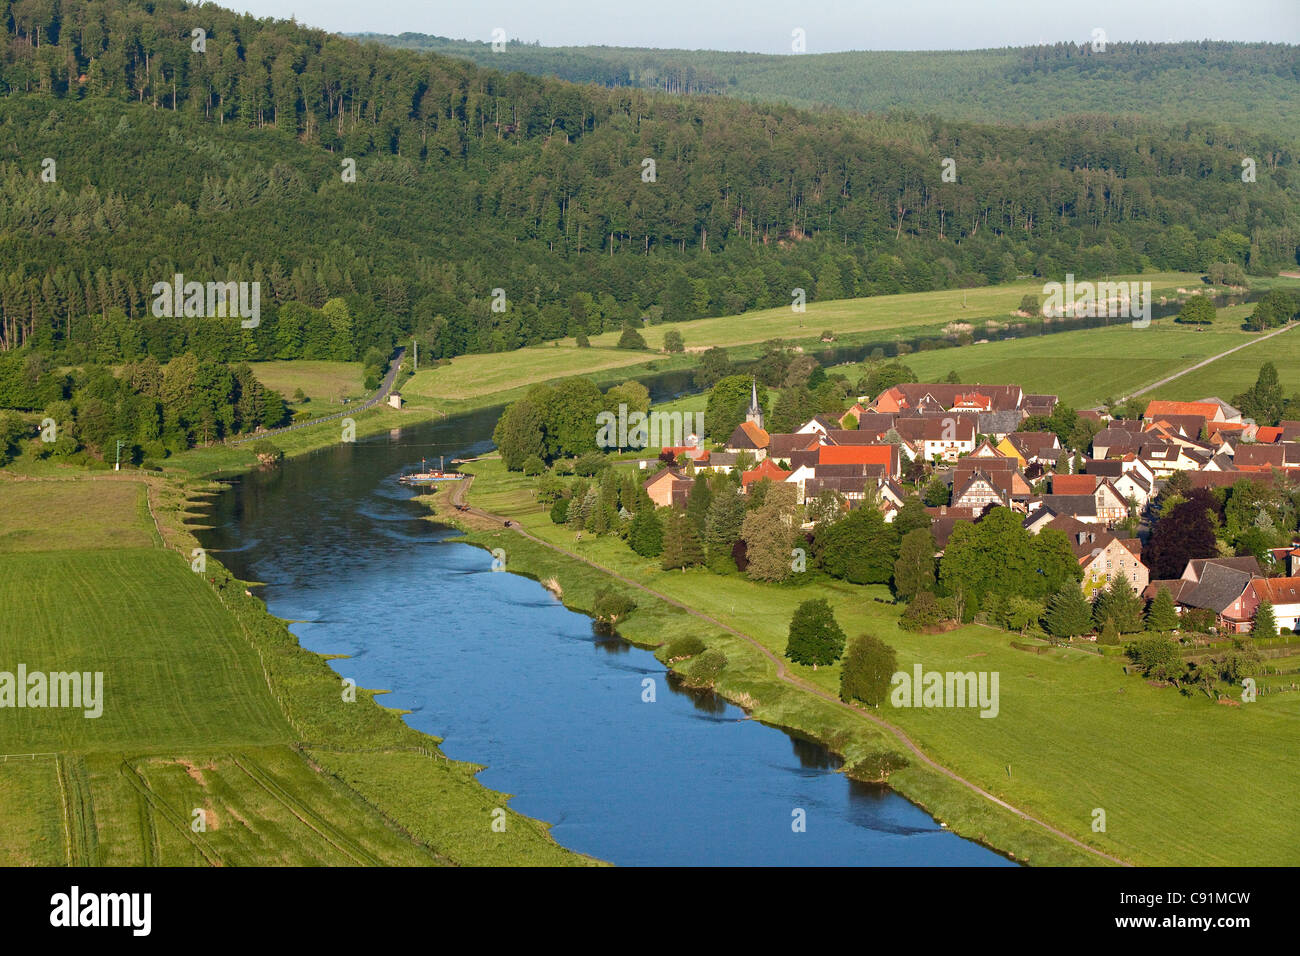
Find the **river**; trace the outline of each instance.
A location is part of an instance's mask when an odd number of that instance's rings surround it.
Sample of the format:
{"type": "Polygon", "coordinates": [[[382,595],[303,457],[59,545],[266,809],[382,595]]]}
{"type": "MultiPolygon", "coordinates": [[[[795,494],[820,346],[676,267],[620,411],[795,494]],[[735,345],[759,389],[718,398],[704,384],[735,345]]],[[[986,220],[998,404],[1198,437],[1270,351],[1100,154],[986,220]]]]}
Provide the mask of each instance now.
{"type": "Polygon", "coordinates": [[[715,695],[675,689],[653,654],[594,631],[589,617],[571,612],[534,580],[492,571],[488,552],[449,540],[455,532],[429,522],[413,491],[394,481],[400,470],[424,457],[468,455],[487,449],[497,408],[339,445],[245,476],[216,501],[200,542],[242,579],[265,582],[261,592],[272,614],[289,619],[304,648],[349,656],[331,664],[362,687],[387,689],[383,704],[410,710],[408,724],[442,739],[448,756],[486,766],[481,783],[512,795],[511,808],[553,824],[553,837],[566,847],[623,865],[1014,865],[1004,857],[941,828],[927,814],[885,787],[860,784],[837,772],[838,759],[822,746],[761,724],[715,695]],[[645,678],[654,680],[655,702],[643,701],[645,678]]]}

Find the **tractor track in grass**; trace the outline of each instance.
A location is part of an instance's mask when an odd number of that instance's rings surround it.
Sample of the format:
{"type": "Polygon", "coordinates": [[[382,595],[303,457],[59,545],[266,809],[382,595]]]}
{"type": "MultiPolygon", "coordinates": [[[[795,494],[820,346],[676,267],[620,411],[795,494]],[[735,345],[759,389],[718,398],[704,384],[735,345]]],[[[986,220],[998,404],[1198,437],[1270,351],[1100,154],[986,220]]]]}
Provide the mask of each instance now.
{"type": "Polygon", "coordinates": [[[578,561],[712,625],[746,642],[760,652],[775,668],[778,679],[867,720],[891,734],[924,765],[1025,821],[1033,824],[1076,847],[1102,860],[1121,866],[1133,866],[1129,862],[1091,846],[1000,798],[928,756],[903,730],[862,708],[849,703],[790,672],[785,662],[757,639],[709,615],[578,554],[543,540],[523,528],[518,521],[494,514],[464,503],[465,496],[474,479],[472,475],[455,484],[447,500],[462,514],[474,516],[484,522],[483,528],[499,526],[512,530],[538,545],[578,561]]]}

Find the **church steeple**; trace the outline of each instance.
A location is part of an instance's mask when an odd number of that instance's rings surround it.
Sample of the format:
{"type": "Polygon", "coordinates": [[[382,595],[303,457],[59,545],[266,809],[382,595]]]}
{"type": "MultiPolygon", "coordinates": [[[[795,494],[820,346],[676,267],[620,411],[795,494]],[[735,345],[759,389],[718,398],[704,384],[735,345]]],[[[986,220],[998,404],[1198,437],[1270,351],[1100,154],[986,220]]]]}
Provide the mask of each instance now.
{"type": "Polygon", "coordinates": [[[751,377],[751,402],[746,414],[746,421],[756,424],[760,429],[764,428],[764,415],[757,396],[756,378],[751,377]]]}

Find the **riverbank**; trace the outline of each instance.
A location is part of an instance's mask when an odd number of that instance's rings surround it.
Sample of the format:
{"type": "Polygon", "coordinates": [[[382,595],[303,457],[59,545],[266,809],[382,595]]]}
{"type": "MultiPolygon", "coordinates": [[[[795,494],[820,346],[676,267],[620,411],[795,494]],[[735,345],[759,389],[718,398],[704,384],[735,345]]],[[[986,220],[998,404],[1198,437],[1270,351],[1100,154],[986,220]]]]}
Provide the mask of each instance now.
{"type": "Polygon", "coordinates": [[[844,759],[846,772],[858,780],[885,783],[959,835],[992,848],[1018,862],[1042,865],[1081,865],[1114,863],[1090,848],[1079,846],[983,796],[906,744],[878,718],[812,686],[789,680],[780,658],[724,619],[689,608],[677,598],[534,535],[545,528],[517,510],[511,512],[512,529],[503,528],[499,517],[478,508],[482,498],[495,508],[501,470],[499,462],[483,461],[463,469],[476,475],[469,488],[463,484],[423,499],[436,510],[433,520],[461,528],[466,542],[505,556],[505,569],[539,581],[570,609],[591,616],[596,592],[612,585],[637,600],[636,610],[616,627],[621,638],[650,650],[688,685],[709,687],[765,724],[810,738],[844,759]],[[699,655],[679,661],[668,658],[668,646],[686,636],[702,639],[709,650],[725,654],[726,665],[718,672],[698,668],[699,655]],[[472,511],[459,512],[454,507],[467,492],[472,511]]]}
{"type": "MultiPolygon", "coordinates": [[[[1287,744],[1298,709],[1294,695],[1274,695],[1263,705],[1233,711],[1124,676],[1119,662],[1065,647],[1034,655],[1016,650],[1008,633],[972,625],[938,636],[910,634],[897,629],[897,611],[884,588],[855,586],[824,579],[800,586],[758,585],[739,575],[718,575],[704,570],[666,572],[638,557],[615,537],[581,536],[552,524],[533,498],[532,481],[485,460],[472,466],[471,504],[516,526],[508,531],[481,514],[466,521],[444,501],[435,520],[462,523],[468,543],[505,550],[506,568],[544,582],[571,608],[589,613],[597,589],[612,585],[633,594],[639,606],[617,629],[631,641],[652,648],[689,635],[726,654],[728,664],[717,676],[718,691],[772,725],[792,728],[827,745],[854,766],[878,753],[907,757],[912,765],[888,775],[889,785],[959,833],[1032,863],[1105,863],[1096,852],[1143,865],[1295,863],[1297,857],[1282,823],[1300,810],[1295,797],[1277,797],[1300,769],[1287,744]],[[885,717],[945,770],[923,766],[899,739],[836,701],[839,666],[817,669],[785,664],[800,685],[782,681],[779,666],[790,616],[798,602],[815,596],[828,599],[847,634],[872,632],[896,647],[900,669],[999,671],[1001,678],[1001,712],[996,720],[981,720],[976,713],[939,709],[894,710],[885,717]],[[1081,851],[1042,827],[1017,818],[1008,805],[1091,847],[1081,851]],[[1231,839],[1244,825],[1261,834],[1260,844],[1244,848],[1231,839]],[[1106,830],[1093,832],[1097,808],[1106,811],[1106,830]],[[977,789],[958,784],[944,771],[948,768],[977,789]],[[1197,773],[1194,767],[1219,767],[1214,774],[1197,773]]],[[[674,669],[689,676],[694,662],[675,662],[674,669]]]]}

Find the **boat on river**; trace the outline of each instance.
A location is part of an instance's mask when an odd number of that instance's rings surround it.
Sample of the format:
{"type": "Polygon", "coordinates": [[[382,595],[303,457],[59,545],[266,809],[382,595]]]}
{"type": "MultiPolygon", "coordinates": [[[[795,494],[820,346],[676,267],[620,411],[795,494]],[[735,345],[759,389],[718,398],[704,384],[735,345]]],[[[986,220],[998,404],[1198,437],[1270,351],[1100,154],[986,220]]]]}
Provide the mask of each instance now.
{"type": "Polygon", "coordinates": [[[439,469],[433,470],[428,468],[424,459],[422,459],[420,470],[415,472],[405,472],[399,476],[398,482],[409,485],[419,485],[432,484],[447,481],[456,481],[463,480],[466,476],[457,472],[443,470],[441,458],[439,469]]]}

